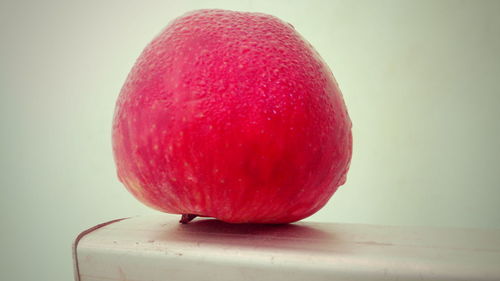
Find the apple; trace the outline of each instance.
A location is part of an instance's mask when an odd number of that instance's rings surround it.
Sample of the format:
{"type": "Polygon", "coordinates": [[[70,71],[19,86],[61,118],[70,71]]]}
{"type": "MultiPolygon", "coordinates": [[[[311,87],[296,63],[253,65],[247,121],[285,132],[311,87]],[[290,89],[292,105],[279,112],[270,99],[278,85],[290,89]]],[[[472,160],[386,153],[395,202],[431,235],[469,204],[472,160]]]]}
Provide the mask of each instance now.
{"type": "Polygon", "coordinates": [[[114,156],[119,179],[134,196],[148,206],[164,212],[183,215],[181,222],[187,222],[196,216],[206,216],[233,223],[289,223],[308,217],[324,206],[338,188],[345,183],[352,152],[351,122],[340,90],[329,68],[309,43],[290,25],[273,16],[264,14],[221,10],[196,10],[173,20],[143,51],[128,76],[117,101],[112,134],[114,156]]]}

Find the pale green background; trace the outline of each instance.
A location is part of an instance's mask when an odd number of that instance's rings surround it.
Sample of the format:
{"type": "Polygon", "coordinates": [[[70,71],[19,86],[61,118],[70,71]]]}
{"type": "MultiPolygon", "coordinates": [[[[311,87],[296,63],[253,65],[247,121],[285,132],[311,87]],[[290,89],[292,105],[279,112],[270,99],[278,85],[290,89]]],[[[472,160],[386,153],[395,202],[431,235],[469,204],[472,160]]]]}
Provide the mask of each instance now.
{"type": "Polygon", "coordinates": [[[175,2],[163,1],[3,1],[0,5],[0,74],[1,170],[0,280],[72,280],[71,241],[82,230],[106,220],[156,212],[140,204],[121,186],[116,177],[111,152],[110,129],[115,100],[127,74],[143,47],[172,19],[191,9],[213,7],[271,13],[291,23],[312,43],[330,66],[342,89],[354,126],[354,154],[347,182],[321,211],[306,220],[318,221],[402,225],[500,228],[500,222],[500,109],[500,1],[300,1],[249,1],[175,2]]]}

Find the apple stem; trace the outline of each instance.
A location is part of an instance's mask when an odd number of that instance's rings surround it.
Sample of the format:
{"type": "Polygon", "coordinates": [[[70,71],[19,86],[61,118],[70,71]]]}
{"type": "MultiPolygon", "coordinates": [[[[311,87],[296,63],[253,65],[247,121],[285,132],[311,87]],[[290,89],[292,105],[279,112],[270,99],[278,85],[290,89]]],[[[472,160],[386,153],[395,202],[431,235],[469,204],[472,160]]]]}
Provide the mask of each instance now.
{"type": "Polygon", "coordinates": [[[191,214],[182,214],[181,220],[179,222],[182,224],[186,224],[190,222],[192,220],[197,217],[197,215],[191,214]]]}

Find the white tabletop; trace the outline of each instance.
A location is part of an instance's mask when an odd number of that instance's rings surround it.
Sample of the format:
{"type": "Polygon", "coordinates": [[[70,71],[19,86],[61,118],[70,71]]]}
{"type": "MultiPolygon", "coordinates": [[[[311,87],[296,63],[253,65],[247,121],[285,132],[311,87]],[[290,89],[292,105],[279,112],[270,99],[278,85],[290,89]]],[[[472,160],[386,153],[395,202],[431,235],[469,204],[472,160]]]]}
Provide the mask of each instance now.
{"type": "Polygon", "coordinates": [[[244,280],[343,280],[500,280],[500,230],[401,227],[369,225],[301,222],[287,225],[265,225],[229,224],[211,219],[198,218],[186,225],[179,224],[177,216],[159,215],[130,218],[102,225],[80,235],[75,244],[75,275],[77,280],[84,281],[109,280],[229,280],[233,281],[244,280]]]}

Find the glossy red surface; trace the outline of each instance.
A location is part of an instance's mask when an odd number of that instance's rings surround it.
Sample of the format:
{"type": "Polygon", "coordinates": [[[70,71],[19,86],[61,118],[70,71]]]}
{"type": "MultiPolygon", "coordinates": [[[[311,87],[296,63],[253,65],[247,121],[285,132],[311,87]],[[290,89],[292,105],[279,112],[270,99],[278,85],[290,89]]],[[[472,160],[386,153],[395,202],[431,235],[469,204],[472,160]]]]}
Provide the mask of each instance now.
{"type": "Polygon", "coordinates": [[[319,210],[345,180],[351,157],[352,141],[350,120],[340,91],[331,72],[313,48],[288,24],[270,15],[219,10],[202,10],[189,13],[173,21],[146,47],[128,76],[118,99],[113,126],[113,147],[119,178],[133,195],[149,206],[169,213],[192,214],[214,217],[229,222],[287,223],[302,219],[319,210]]]}

